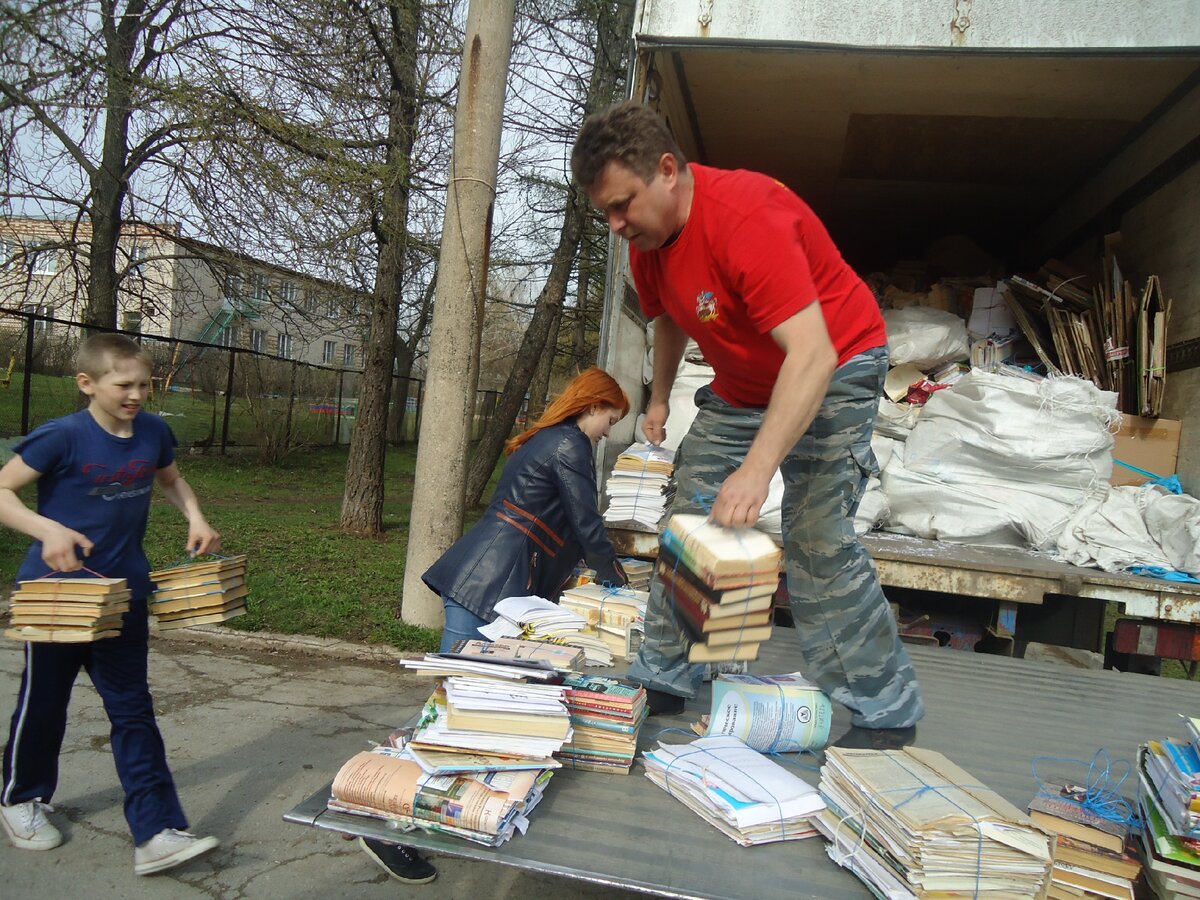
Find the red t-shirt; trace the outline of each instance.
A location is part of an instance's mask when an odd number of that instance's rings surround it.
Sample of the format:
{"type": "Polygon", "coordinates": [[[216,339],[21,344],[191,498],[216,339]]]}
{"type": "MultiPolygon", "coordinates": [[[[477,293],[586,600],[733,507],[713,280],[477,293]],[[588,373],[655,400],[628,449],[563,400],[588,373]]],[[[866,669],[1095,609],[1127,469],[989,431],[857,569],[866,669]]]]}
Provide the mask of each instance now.
{"type": "Polygon", "coordinates": [[[696,189],[686,226],[672,245],[643,253],[630,246],[631,267],[643,312],[650,319],[666,313],[698,344],[715,373],[713,389],[730,404],[743,407],[766,407],[785,354],[768,332],[818,299],[840,365],[866,350],[887,344],[884,322],[872,292],[844,260],[815,213],[792,191],[768,176],[746,170],[724,170],[691,163],[696,189]]]}

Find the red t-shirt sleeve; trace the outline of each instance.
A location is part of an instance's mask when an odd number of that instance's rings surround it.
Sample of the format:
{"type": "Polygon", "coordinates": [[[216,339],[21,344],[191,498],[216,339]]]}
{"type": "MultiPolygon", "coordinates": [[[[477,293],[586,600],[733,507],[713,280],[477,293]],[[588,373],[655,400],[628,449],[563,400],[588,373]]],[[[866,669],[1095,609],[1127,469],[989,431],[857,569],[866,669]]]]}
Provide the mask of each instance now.
{"type": "Polygon", "coordinates": [[[629,247],[630,267],[642,312],[647,319],[653,319],[663,314],[665,310],[660,298],[655,277],[651,266],[646,258],[634,248],[629,247]]]}
{"type": "Polygon", "coordinates": [[[801,226],[795,213],[765,203],[740,224],[728,242],[726,268],[735,291],[742,297],[750,320],[759,332],[765,334],[803,309],[819,298],[799,232],[801,226]]]}

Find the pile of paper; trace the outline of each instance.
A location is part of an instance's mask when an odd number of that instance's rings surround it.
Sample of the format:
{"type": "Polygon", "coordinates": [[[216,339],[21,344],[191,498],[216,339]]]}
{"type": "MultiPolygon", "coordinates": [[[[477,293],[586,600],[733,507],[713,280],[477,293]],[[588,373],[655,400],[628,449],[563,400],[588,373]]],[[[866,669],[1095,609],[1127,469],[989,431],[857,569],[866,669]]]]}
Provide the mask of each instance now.
{"type": "Polygon", "coordinates": [[[526,596],[505,598],[495,605],[496,620],[478,629],[482,635],[493,641],[508,637],[562,644],[578,648],[584,652],[587,666],[613,666],[612,651],[593,629],[589,628],[587,619],[575,612],[541,597],[526,596]]]}
{"type": "Polygon", "coordinates": [[[191,563],[149,573],[156,587],[150,602],[150,611],[155,617],[161,630],[222,622],[246,613],[245,599],[248,593],[246,581],[246,557],[241,555],[204,562],[191,563]]]}
{"type": "Polygon", "coordinates": [[[603,518],[607,523],[634,523],[650,529],[656,528],[672,496],[671,479],[673,472],[674,452],[650,443],[634,443],[619,455],[605,487],[609,502],[603,518]]]}
{"type": "Polygon", "coordinates": [[[1200,720],[1184,716],[1190,740],[1169,740],[1148,742],[1139,749],[1138,765],[1140,810],[1145,827],[1141,834],[1147,877],[1160,898],[1200,898],[1200,793],[1200,758],[1196,755],[1200,742],[1200,720]]]}
{"type": "Polygon", "coordinates": [[[810,837],[816,834],[811,818],[826,807],[817,791],[790,771],[731,736],[701,738],[689,744],[659,744],[658,748],[642,755],[647,777],[733,840],[744,846],[810,837]]]}
{"type": "Polygon", "coordinates": [[[660,539],[658,574],[667,599],[692,641],[688,660],[697,663],[732,660],[752,660],[757,658],[760,644],[771,636],[772,597],[778,586],[782,551],[767,534],[751,529],[727,529],[711,523],[702,515],[672,515],[660,539]]]}
{"type": "Polygon", "coordinates": [[[120,632],[122,614],[128,610],[131,595],[125,579],[95,577],[79,578],[46,578],[18,582],[18,588],[10,596],[10,625],[4,636],[23,641],[63,643],[87,642],[117,636],[120,632]]]}
{"type": "Polygon", "coordinates": [[[830,843],[826,850],[832,859],[861,878],[876,896],[896,900],[932,896],[960,896],[986,898],[1044,898],[1049,890],[1054,838],[1036,827],[1030,818],[939,753],[915,748],[891,751],[829,749],[821,772],[820,791],[829,807],[814,822],[830,843]]]}
{"type": "Polygon", "coordinates": [[[573,736],[556,755],[572,768],[619,774],[628,774],[635,758],[640,727],[647,717],[646,689],[599,676],[569,675],[565,679],[567,708],[570,712],[573,736]]]}
{"type": "Polygon", "coordinates": [[[603,587],[591,582],[565,590],[558,605],[583,617],[591,629],[616,657],[632,660],[639,648],[644,627],[644,618],[649,596],[648,592],[635,590],[627,587],[603,587]]]}

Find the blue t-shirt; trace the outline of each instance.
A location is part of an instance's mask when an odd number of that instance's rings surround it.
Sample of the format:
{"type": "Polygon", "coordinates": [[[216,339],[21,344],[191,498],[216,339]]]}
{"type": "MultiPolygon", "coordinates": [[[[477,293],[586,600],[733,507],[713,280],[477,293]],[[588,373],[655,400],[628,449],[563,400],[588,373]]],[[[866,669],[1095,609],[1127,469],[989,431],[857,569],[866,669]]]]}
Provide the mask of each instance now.
{"type": "MultiPolygon", "coordinates": [[[[169,426],[160,417],[141,411],[134,420],[133,437],[118,437],[104,430],[87,410],[44,423],[14,448],[26,464],[42,474],[37,483],[37,509],[40,514],[87,536],[95,546],[83,565],[104,577],[126,578],[135,599],[151,593],[150,568],[143,547],[156,472],[174,462],[176,440],[169,426]]],[[[40,578],[51,571],[42,558],[42,541],[35,541],[19,570],[18,580],[40,578]]],[[[90,578],[85,571],[71,574],[90,578]]]]}

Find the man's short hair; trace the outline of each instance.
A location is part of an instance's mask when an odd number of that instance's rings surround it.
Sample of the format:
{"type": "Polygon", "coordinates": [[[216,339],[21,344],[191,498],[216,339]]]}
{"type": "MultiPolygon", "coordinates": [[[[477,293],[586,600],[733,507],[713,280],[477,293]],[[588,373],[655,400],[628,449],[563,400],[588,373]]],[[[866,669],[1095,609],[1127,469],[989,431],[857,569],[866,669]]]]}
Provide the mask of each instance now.
{"type": "Polygon", "coordinates": [[[150,356],[141,345],[125,335],[110,333],[97,333],[84,340],[79,347],[76,362],[78,371],[94,379],[98,379],[114,369],[119,361],[130,359],[138,359],[150,369],[154,368],[150,356]]]}
{"type": "Polygon", "coordinates": [[[636,101],[626,101],[589,116],[585,121],[576,139],[571,156],[572,172],[577,181],[586,189],[591,189],[606,166],[611,162],[620,162],[648,184],[656,177],[660,159],[664,153],[671,153],[682,168],[688,162],[665,122],[656,112],[636,101]]]}

